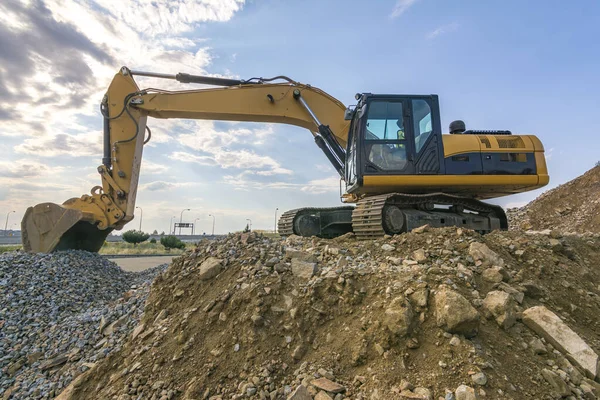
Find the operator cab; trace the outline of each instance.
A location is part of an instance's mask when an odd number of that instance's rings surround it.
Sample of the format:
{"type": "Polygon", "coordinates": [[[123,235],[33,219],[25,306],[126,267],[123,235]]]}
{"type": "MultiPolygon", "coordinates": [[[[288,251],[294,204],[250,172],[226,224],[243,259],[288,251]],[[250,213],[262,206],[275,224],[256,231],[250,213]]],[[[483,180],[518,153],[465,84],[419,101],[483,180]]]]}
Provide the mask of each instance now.
{"type": "Polygon", "coordinates": [[[354,110],[349,109],[346,113],[346,118],[351,120],[345,169],[346,175],[347,191],[351,193],[357,191],[362,184],[363,177],[369,175],[394,175],[439,174],[444,173],[443,152],[438,99],[437,95],[375,95],[368,93],[355,95],[358,102],[354,110]]]}

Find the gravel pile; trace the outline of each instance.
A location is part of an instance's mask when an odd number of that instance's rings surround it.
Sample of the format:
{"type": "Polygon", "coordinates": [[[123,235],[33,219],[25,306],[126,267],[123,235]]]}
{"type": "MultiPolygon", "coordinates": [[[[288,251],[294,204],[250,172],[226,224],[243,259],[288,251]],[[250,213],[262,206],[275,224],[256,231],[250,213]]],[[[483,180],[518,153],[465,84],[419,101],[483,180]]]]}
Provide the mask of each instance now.
{"type": "Polygon", "coordinates": [[[155,276],[165,269],[165,265],[138,273],[125,272],[112,262],[96,254],[80,251],[70,251],[51,254],[35,254],[15,252],[0,255],[0,399],[23,398],[40,399],[53,398],[78,375],[92,367],[98,361],[121,347],[127,336],[139,321],[150,285],[155,276]]]}

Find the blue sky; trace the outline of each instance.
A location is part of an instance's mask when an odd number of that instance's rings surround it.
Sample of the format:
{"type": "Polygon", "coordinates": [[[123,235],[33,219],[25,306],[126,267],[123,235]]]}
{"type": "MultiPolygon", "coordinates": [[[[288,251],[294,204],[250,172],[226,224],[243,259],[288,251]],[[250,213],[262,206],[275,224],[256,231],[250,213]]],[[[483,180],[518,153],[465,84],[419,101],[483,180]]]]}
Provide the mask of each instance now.
{"type": "MultiPolygon", "coordinates": [[[[513,133],[536,134],[546,146],[552,187],[580,175],[600,160],[599,120],[600,64],[600,2],[512,1],[495,2],[430,0],[350,1],[261,1],[225,0],[218,2],[184,0],[147,2],[133,0],[116,7],[108,0],[85,1],[53,0],[25,3],[9,0],[0,5],[0,101],[0,148],[6,156],[0,163],[0,214],[15,210],[10,224],[18,223],[27,206],[43,201],[61,202],[88,192],[99,180],[94,171],[101,160],[101,121],[97,106],[112,76],[121,66],[166,73],[183,72],[241,77],[285,75],[321,88],[350,105],[356,92],[432,94],[440,95],[443,129],[454,119],[463,119],[470,129],[510,129],[513,133]]],[[[242,229],[249,217],[256,229],[272,229],[275,212],[303,206],[333,206],[339,204],[339,184],[336,175],[314,143],[309,132],[293,126],[199,121],[148,121],[155,138],[145,149],[138,203],[144,210],[143,230],[167,230],[172,216],[179,220],[181,209],[190,208],[183,220],[197,220],[201,231],[210,231],[210,213],[215,214],[217,233],[242,229]]],[[[536,197],[540,191],[499,199],[501,205],[519,205],[536,197]]],[[[139,78],[139,85],[186,89],[190,86],[139,78]]],[[[136,220],[127,227],[138,227],[136,220]]]]}

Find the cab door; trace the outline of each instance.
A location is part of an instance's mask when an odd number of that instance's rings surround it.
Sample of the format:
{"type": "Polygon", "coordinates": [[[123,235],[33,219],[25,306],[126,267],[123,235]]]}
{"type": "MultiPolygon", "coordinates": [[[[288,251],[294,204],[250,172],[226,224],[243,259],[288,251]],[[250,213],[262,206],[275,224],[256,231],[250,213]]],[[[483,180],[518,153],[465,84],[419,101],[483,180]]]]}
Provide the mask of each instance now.
{"type": "Polygon", "coordinates": [[[368,102],[366,112],[363,118],[362,145],[362,170],[365,175],[383,175],[414,174],[414,144],[410,136],[410,108],[410,104],[406,98],[394,96],[392,97],[375,97],[368,102]]]}
{"type": "Polygon", "coordinates": [[[410,111],[410,135],[413,146],[413,152],[410,156],[414,164],[414,174],[435,174],[444,173],[443,150],[443,146],[441,134],[441,126],[439,118],[439,108],[437,95],[429,96],[416,96],[411,98],[409,103],[410,111]]]}

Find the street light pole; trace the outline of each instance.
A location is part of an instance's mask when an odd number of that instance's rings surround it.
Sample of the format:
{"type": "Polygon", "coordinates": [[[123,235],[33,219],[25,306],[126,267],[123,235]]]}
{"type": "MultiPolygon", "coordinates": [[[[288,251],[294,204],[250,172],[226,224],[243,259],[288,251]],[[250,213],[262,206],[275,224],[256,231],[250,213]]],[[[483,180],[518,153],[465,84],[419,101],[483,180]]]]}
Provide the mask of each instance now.
{"type": "Polygon", "coordinates": [[[212,232],[212,236],[214,236],[215,220],[215,216],[211,214],[208,215],[211,216],[213,219],[212,232]]]}
{"type": "Polygon", "coordinates": [[[252,223],[251,219],[247,219],[245,220],[249,221],[249,230],[252,231],[252,223]]]}
{"type": "Polygon", "coordinates": [[[181,236],[181,230],[182,216],[184,211],[190,211],[189,207],[188,209],[184,209],[181,211],[180,218],[180,225],[179,229],[180,227],[179,233],[181,236]]]}
{"type": "Polygon", "coordinates": [[[9,216],[11,213],[15,213],[15,211],[9,211],[11,212],[7,213],[5,225],[4,234],[6,237],[7,235],[8,222],[9,216]]]}
{"type": "Polygon", "coordinates": [[[201,218],[196,218],[194,221],[194,223],[192,227],[192,235],[194,235],[195,228],[196,222],[197,221],[201,218]]]}
{"type": "Polygon", "coordinates": [[[278,232],[277,231],[277,213],[278,209],[277,207],[275,211],[274,228],[274,233],[278,232]]]}
{"type": "Polygon", "coordinates": [[[173,220],[177,217],[175,216],[173,216],[170,221],[169,234],[175,234],[175,228],[173,224],[173,220]],[[172,231],[171,229],[172,227],[172,231]]]}
{"type": "Polygon", "coordinates": [[[137,206],[136,205],[136,209],[140,209],[140,217],[139,230],[141,233],[142,229],[142,223],[143,213],[143,209],[141,207],[137,206]]]}

